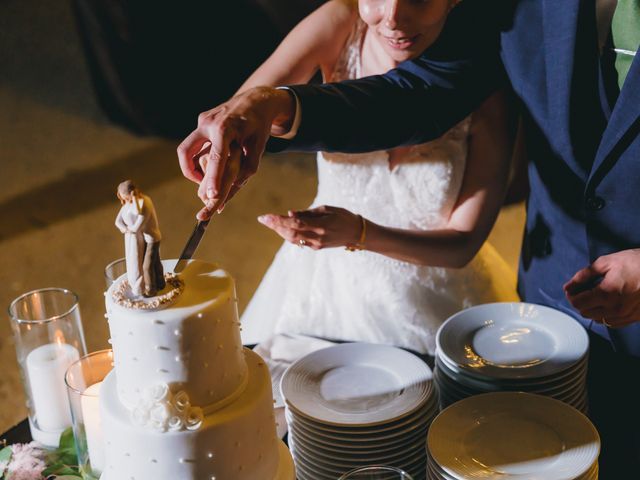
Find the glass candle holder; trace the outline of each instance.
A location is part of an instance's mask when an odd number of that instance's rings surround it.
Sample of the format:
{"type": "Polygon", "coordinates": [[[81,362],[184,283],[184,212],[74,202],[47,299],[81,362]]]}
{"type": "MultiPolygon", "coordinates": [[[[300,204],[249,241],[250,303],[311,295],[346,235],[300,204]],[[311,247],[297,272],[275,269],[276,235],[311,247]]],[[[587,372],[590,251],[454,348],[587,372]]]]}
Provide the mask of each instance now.
{"type": "Polygon", "coordinates": [[[86,352],[86,348],[77,296],[67,289],[55,288],[46,288],[26,293],[15,299],[8,308],[15,342],[17,358],[26,395],[30,429],[33,439],[48,447],[57,447],[61,433],[71,425],[70,408],[64,380],[65,372],[70,365],[86,352]]]}
{"type": "Polygon", "coordinates": [[[99,479],[104,466],[104,450],[102,428],[100,417],[99,399],[102,382],[113,367],[113,353],[111,349],[94,352],[82,357],[71,365],[66,372],[65,379],[72,413],[73,429],[79,465],[85,479],[99,479]]]}
{"type": "Polygon", "coordinates": [[[339,480],[414,480],[407,472],[395,467],[378,465],[373,465],[355,469],[348,472],[339,478],[339,480]]]}
{"type": "Polygon", "coordinates": [[[105,280],[107,289],[122,275],[126,273],[126,258],[120,258],[110,263],[105,267],[104,272],[105,280]]]}

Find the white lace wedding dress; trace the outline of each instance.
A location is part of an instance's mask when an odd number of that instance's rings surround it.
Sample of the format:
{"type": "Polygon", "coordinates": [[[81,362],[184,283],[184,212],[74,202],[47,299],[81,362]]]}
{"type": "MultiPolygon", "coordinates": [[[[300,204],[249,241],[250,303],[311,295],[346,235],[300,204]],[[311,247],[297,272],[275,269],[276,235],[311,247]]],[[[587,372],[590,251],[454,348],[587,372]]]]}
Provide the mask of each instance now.
{"type": "MultiPolygon", "coordinates": [[[[486,243],[474,260],[462,270],[421,266],[399,261],[368,251],[349,252],[339,247],[317,251],[285,243],[279,251],[242,317],[244,344],[261,343],[275,334],[299,334],[330,339],[390,344],[432,355],[435,349],[435,335],[438,328],[449,316],[472,305],[496,301],[516,301],[515,274],[491,246],[486,243]]],[[[466,118],[437,141],[413,147],[403,158],[401,165],[390,171],[388,153],[384,151],[362,154],[335,154],[319,153],[317,157],[319,182],[317,195],[312,206],[329,205],[343,207],[381,225],[406,229],[426,230],[444,228],[458,196],[465,169],[470,118],[466,118]]],[[[360,21],[347,44],[331,81],[360,77],[360,47],[366,25],[360,21]]]]}

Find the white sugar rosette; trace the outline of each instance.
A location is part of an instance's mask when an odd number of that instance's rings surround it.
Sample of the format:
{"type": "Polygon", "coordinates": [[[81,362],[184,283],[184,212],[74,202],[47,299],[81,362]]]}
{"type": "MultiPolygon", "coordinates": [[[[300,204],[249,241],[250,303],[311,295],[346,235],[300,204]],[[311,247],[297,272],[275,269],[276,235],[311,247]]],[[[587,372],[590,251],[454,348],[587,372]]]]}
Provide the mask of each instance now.
{"type": "Polygon", "coordinates": [[[155,403],[159,402],[170,401],[171,399],[171,392],[168,384],[162,383],[150,387],[146,389],[146,394],[149,399],[155,403]]]}
{"type": "Polygon", "coordinates": [[[196,430],[200,428],[202,424],[204,419],[204,415],[202,409],[198,407],[191,407],[188,412],[185,423],[186,425],[186,429],[191,431],[196,430]]]}
{"type": "Polygon", "coordinates": [[[175,415],[168,419],[167,426],[168,431],[173,432],[182,431],[185,427],[185,423],[183,419],[179,416],[175,415]]]}
{"type": "Polygon", "coordinates": [[[169,387],[165,382],[144,389],[138,403],[131,412],[132,421],[137,425],[153,429],[160,432],[174,432],[184,430],[196,430],[200,428],[205,417],[201,408],[192,406],[188,395],[185,391],[180,391],[173,395],[169,387]]]}
{"type": "Polygon", "coordinates": [[[191,406],[190,401],[188,394],[184,391],[180,391],[175,394],[172,402],[176,410],[181,413],[187,413],[191,406]]]}
{"type": "Polygon", "coordinates": [[[131,414],[132,420],[136,425],[141,426],[146,426],[149,421],[149,409],[143,407],[137,406],[132,410],[131,414]]]}

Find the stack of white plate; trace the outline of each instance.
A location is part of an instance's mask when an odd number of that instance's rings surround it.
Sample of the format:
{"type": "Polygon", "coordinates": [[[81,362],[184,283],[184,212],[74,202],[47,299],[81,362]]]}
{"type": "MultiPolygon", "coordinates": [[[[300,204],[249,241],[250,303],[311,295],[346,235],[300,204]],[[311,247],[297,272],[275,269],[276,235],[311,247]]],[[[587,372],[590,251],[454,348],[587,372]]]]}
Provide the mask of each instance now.
{"type": "Polygon", "coordinates": [[[585,413],[588,409],[586,387],[588,347],[588,336],[582,326],[570,316],[548,307],[524,303],[496,303],[476,306],[453,315],[441,326],[437,334],[436,365],[434,376],[439,391],[441,408],[445,407],[461,399],[482,393],[501,391],[520,391],[549,396],[562,401],[585,413]]]}
{"type": "Polygon", "coordinates": [[[289,429],[289,443],[294,459],[299,480],[334,480],[354,468],[370,465],[385,465],[398,467],[413,475],[416,480],[426,478],[426,456],[424,445],[428,428],[439,410],[430,368],[415,355],[394,347],[359,343],[348,343],[313,352],[291,365],[282,378],[281,392],[286,404],[286,416],[289,429]]]}
{"type": "Polygon", "coordinates": [[[598,433],[586,416],[562,402],[543,396],[518,392],[500,392],[480,395],[465,399],[445,409],[434,421],[430,429],[427,440],[429,480],[458,480],[475,479],[498,480],[596,480],[598,476],[598,459],[600,444],[598,433]]]}

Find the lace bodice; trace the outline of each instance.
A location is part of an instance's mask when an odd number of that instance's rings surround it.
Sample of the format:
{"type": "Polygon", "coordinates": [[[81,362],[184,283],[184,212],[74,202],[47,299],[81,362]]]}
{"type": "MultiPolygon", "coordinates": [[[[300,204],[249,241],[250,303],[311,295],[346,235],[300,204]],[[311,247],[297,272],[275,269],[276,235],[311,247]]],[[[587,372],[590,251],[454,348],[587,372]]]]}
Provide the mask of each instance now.
{"type": "MultiPolygon", "coordinates": [[[[319,190],[314,205],[328,204],[343,207],[360,214],[377,223],[400,228],[421,229],[431,229],[441,227],[447,222],[457,199],[463,179],[467,154],[467,140],[470,121],[469,116],[436,141],[410,147],[401,153],[401,164],[391,172],[389,166],[389,152],[381,151],[359,154],[319,153],[318,160],[319,190]]],[[[362,46],[367,27],[363,21],[358,19],[329,79],[335,81],[361,77],[362,46]]]]}

